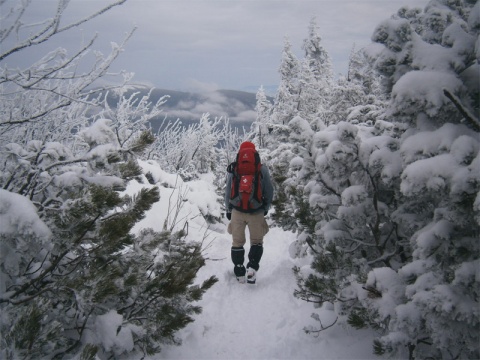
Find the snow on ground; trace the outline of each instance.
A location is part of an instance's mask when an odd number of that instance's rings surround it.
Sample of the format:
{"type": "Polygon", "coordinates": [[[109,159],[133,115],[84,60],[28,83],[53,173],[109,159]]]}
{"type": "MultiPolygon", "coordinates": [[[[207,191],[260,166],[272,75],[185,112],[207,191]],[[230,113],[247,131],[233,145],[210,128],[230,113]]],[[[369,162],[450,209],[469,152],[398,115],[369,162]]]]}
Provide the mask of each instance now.
{"type": "MultiPolygon", "coordinates": [[[[219,278],[219,282],[205,294],[200,304],[204,309],[197,319],[178,334],[184,342],[180,347],[170,346],[163,349],[161,357],[167,359],[358,359],[370,359],[374,357],[372,353],[372,334],[338,326],[321,333],[319,337],[305,334],[303,328],[307,325],[316,325],[309,317],[314,310],[311,304],[294,298],[295,279],[291,270],[294,264],[289,255],[288,248],[295,236],[278,228],[272,228],[265,239],[263,256],[255,285],[237,283],[233,275],[233,267],[230,260],[230,235],[217,233],[213,242],[205,254],[209,260],[199,274],[199,280],[214,274],[219,278]]],[[[324,310],[326,317],[332,318],[332,314],[324,310]]]]}
{"type": "MultiPolygon", "coordinates": [[[[295,298],[293,294],[296,284],[292,269],[295,263],[289,254],[288,248],[295,239],[295,234],[272,227],[264,240],[264,253],[257,276],[257,285],[239,284],[234,277],[230,258],[231,236],[226,232],[227,220],[209,227],[198,213],[208,208],[214,216],[219,216],[221,209],[215,194],[211,176],[207,175],[194,182],[177,184],[182,190],[160,187],[161,199],[137,226],[137,231],[143,227],[152,227],[159,231],[165,219],[165,207],[176,202],[176,196],[181,193],[183,198],[177,228],[183,228],[185,221],[189,222],[189,239],[203,241],[204,255],[207,259],[206,265],[198,273],[198,283],[215,274],[220,279],[204,296],[199,305],[203,307],[203,312],[189,325],[177,334],[182,340],[182,346],[165,346],[160,355],[149,359],[240,359],[244,360],[263,359],[372,359],[372,339],[374,334],[369,331],[360,331],[337,325],[323,332],[317,337],[304,333],[303,327],[318,324],[309,317],[313,311],[320,313],[325,325],[334,320],[333,312],[325,309],[314,309],[312,305],[295,298]]],[[[143,186],[133,181],[127,192],[133,193],[143,186]]],[[[160,173],[157,182],[165,184],[160,173]]],[[[246,254],[250,248],[247,242],[246,254]]]]}

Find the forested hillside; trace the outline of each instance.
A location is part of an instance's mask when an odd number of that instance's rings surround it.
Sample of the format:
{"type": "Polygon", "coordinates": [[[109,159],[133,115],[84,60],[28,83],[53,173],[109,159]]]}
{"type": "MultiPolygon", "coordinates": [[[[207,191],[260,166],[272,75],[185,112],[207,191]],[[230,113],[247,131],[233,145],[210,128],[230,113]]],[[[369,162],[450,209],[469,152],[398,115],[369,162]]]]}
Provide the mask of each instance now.
{"type": "MultiPolygon", "coordinates": [[[[370,346],[375,356],[415,359],[480,359],[479,269],[480,175],[480,3],[472,0],[433,0],[423,9],[402,8],[375,28],[370,47],[352,50],[348,73],[334,77],[330,56],[323,46],[315,18],[307,25],[302,58],[296,57],[287,38],[279,63],[280,86],[272,104],[262,87],[257,93],[252,127],[243,132],[233,126],[234,119],[220,118],[207,106],[196,122],[186,127],[174,121],[157,130],[150,125],[165,114],[167,97],[132,90],[132,74],[118,73],[118,85],[99,85],[133,33],[126,34],[123,43],[113,44],[109,55],[94,51],[96,38],[79,40],[75,53],[59,48],[40,55],[25,69],[6,65],[10,56],[47,42],[60,33],[71,31],[126,1],[120,0],[70,25],[61,21],[69,2],[60,1],[54,18],[26,25],[22,17],[30,2],[18,1],[12,9],[7,2],[0,2],[2,17],[0,39],[16,45],[0,50],[0,357],[7,359],[89,359],[162,357],[162,347],[180,343],[178,332],[199,318],[202,296],[226,288],[216,286],[227,277],[202,273],[209,258],[209,230],[223,231],[222,204],[225,170],[243,140],[254,141],[275,183],[275,198],[269,221],[276,233],[294,236],[288,247],[289,260],[273,265],[288,280],[294,273],[295,289],[282,306],[304,300],[311,308],[311,318],[305,319],[305,332],[320,341],[327,331],[363,329],[359,334],[379,334],[370,346]]],[[[278,329],[303,321],[305,307],[291,307],[292,322],[277,322],[278,329]]],[[[261,340],[263,354],[273,354],[261,340]]]]}

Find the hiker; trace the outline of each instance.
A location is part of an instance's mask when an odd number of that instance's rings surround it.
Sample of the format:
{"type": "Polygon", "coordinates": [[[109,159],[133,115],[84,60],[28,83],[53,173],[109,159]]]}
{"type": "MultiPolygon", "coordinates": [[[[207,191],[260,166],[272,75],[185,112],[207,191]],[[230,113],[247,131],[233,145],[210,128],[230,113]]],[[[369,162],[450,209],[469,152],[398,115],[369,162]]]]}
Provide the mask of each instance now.
{"type": "Polygon", "coordinates": [[[261,164],[260,158],[253,143],[246,141],[241,144],[237,156],[236,161],[230,164],[227,169],[227,180],[225,198],[226,216],[229,221],[228,231],[232,236],[231,258],[234,265],[234,274],[240,283],[248,282],[254,284],[256,280],[256,273],[259,268],[259,263],[263,253],[263,237],[268,231],[268,226],[265,219],[271,205],[273,197],[273,189],[268,168],[261,164]],[[248,258],[247,269],[244,265],[245,250],[244,246],[246,242],[245,229],[248,225],[250,237],[250,247],[248,258]]]}

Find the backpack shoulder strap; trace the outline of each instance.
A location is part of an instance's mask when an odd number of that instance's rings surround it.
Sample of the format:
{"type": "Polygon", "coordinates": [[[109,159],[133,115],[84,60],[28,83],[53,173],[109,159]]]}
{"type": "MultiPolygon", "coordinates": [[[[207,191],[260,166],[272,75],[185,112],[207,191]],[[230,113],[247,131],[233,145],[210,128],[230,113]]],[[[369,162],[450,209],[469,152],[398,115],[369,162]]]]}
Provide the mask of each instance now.
{"type": "Polygon", "coordinates": [[[227,172],[230,173],[234,174],[236,168],[237,162],[234,162],[230,163],[227,167],[227,172]]]}
{"type": "Polygon", "coordinates": [[[256,165],[258,169],[260,169],[261,163],[260,156],[256,150],[254,154],[255,158],[255,165],[256,165]]]}

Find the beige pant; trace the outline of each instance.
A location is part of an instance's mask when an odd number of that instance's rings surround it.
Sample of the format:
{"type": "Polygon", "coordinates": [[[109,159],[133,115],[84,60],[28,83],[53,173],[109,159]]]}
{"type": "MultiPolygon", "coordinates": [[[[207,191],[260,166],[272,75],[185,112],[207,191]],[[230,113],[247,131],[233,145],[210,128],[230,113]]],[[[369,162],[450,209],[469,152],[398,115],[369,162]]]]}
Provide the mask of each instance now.
{"type": "Polygon", "coordinates": [[[250,237],[250,245],[259,244],[263,244],[263,237],[268,233],[269,229],[264,216],[263,212],[255,213],[243,213],[233,209],[230,222],[227,229],[228,233],[232,235],[233,242],[232,243],[232,247],[243,247],[246,242],[246,237],[245,232],[246,226],[248,226],[250,237]]]}

